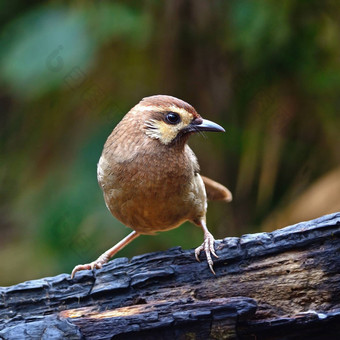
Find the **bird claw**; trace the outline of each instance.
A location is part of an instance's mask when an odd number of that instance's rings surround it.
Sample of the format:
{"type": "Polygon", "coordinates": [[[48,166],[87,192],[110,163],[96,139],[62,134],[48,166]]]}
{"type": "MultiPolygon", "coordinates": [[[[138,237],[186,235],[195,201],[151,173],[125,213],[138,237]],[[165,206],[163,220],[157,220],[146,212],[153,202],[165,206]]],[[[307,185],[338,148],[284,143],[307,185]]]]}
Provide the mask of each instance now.
{"type": "Polygon", "coordinates": [[[107,263],[108,261],[107,257],[103,254],[96,260],[92,262],[87,264],[79,265],[75,266],[71,274],[71,279],[73,279],[75,275],[76,272],[84,270],[91,270],[98,269],[102,268],[103,264],[107,263]]]}
{"type": "Polygon", "coordinates": [[[200,251],[204,250],[206,255],[208,264],[211,271],[215,276],[215,272],[213,268],[213,261],[211,257],[211,253],[214,257],[218,258],[218,257],[215,252],[214,245],[214,238],[211,233],[207,232],[204,236],[204,241],[201,246],[197,247],[195,250],[195,257],[198,262],[200,262],[199,257],[200,251]]]}

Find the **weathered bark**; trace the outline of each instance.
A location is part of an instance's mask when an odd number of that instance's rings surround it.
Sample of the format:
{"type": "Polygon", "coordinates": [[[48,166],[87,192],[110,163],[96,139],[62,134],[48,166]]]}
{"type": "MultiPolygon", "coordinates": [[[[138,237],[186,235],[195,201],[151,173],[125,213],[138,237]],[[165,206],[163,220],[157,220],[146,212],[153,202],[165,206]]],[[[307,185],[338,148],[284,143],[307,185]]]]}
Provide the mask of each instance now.
{"type": "Polygon", "coordinates": [[[196,262],[193,251],[174,248],[167,251],[136,256],[130,261],[126,258],[117,258],[100,270],[79,272],[73,281],[67,273],[55,277],[25,282],[14,286],[0,289],[0,339],[181,339],[264,338],[269,339],[278,338],[291,339],[295,338],[322,339],[337,338],[340,332],[340,212],[269,233],[245,235],[240,238],[227,238],[216,243],[218,257],[214,265],[216,276],[212,275],[205,261],[196,262]]]}

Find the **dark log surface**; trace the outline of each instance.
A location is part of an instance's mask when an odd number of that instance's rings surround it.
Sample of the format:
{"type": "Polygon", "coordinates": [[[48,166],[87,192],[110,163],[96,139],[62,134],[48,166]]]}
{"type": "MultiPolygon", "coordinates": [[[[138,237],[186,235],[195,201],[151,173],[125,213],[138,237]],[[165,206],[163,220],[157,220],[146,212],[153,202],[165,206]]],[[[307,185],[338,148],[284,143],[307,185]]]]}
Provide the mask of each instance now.
{"type": "Polygon", "coordinates": [[[340,213],[336,213],[267,233],[245,235],[239,238],[231,237],[216,242],[218,258],[214,263],[216,277],[211,273],[202,255],[202,263],[195,262],[193,250],[183,250],[179,247],[163,252],[150,253],[132,258],[116,258],[100,270],[77,273],[73,281],[68,274],[25,282],[14,286],[0,288],[0,339],[206,339],[227,339],[231,338],[250,339],[340,339],[340,213]]]}

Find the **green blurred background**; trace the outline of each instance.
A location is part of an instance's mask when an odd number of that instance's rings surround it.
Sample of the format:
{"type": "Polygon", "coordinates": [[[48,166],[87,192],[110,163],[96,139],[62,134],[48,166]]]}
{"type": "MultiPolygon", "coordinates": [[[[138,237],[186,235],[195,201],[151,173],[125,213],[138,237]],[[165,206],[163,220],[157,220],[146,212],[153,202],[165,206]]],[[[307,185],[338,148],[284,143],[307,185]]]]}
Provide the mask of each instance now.
{"type": "MultiPolygon", "coordinates": [[[[7,285],[30,279],[70,272],[76,264],[91,261],[130,232],[109,214],[105,206],[96,177],[96,165],[106,138],[123,115],[143,97],[155,94],[174,95],[192,104],[203,117],[216,121],[227,129],[225,134],[206,133],[206,138],[194,135],[189,142],[199,158],[202,172],[228,186],[235,196],[232,203],[211,202],[208,211],[208,225],[216,238],[271,230],[328,213],[340,210],[340,95],[340,3],[336,1],[290,0],[281,2],[261,0],[179,1],[32,1],[14,0],[0,5],[0,285],[7,285]]],[[[203,240],[202,230],[187,223],[179,228],[154,236],[142,236],[120,252],[118,256],[130,256],[180,245],[184,248],[197,247],[203,240]]]]}

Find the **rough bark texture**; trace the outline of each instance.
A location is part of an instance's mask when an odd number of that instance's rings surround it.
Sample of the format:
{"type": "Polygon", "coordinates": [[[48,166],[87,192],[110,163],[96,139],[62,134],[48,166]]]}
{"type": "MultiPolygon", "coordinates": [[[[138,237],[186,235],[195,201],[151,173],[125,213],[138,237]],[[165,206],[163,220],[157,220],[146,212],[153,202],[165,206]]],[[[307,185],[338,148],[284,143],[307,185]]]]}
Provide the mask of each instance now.
{"type": "Polygon", "coordinates": [[[225,339],[233,338],[248,339],[302,339],[325,339],[340,338],[340,212],[268,233],[245,235],[240,238],[227,238],[216,243],[218,258],[214,265],[216,276],[212,275],[205,261],[196,262],[193,251],[174,248],[167,251],[141,255],[131,259],[119,258],[112,261],[101,270],[79,272],[73,281],[68,274],[31,281],[0,289],[0,339],[225,339]]]}

